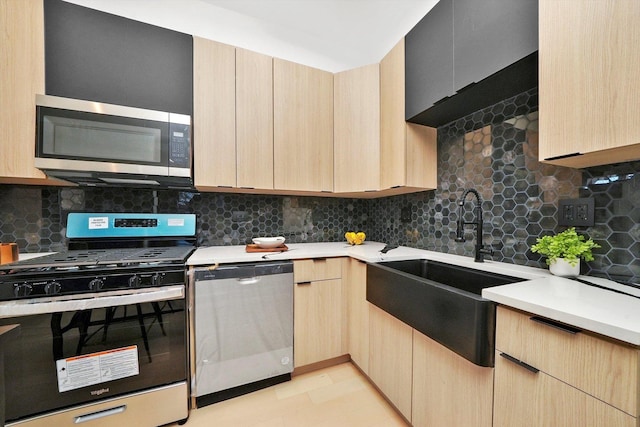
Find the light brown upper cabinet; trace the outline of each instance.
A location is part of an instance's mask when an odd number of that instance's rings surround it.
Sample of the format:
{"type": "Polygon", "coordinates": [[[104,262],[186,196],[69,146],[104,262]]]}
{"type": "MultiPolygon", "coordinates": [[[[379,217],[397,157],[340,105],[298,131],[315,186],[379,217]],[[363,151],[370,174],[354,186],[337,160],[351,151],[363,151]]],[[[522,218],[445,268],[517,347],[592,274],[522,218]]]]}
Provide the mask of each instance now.
{"type": "Polygon", "coordinates": [[[273,189],[273,134],[272,57],[205,39],[194,37],[194,170],[196,187],[201,190],[217,190],[234,191],[238,189],[273,189]]]}
{"type": "Polygon", "coordinates": [[[273,194],[318,194],[341,197],[377,197],[428,190],[436,187],[436,129],[407,123],[404,118],[404,41],[400,43],[379,63],[335,74],[208,40],[194,37],[194,170],[196,187],[201,191],[261,192],[273,194]]]}
{"type": "Polygon", "coordinates": [[[405,101],[404,40],[401,40],[380,63],[342,72],[335,75],[334,88],[334,143],[335,193],[353,197],[379,197],[434,189],[437,185],[437,129],[405,122],[405,101]]]}
{"type": "Polygon", "coordinates": [[[235,98],[236,52],[235,47],[194,36],[194,106],[193,129],[194,163],[194,183],[199,190],[214,190],[218,187],[236,187],[236,102],[235,98]]]}
{"type": "Polygon", "coordinates": [[[596,1],[574,0],[539,0],[539,157],[541,161],[578,168],[640,159],[640,81],[637,77],[640,61],[638,50],[640,43],[640,27],[638,23],[640,4],[637,0],[608,0],[596,1]]]}
{"type": "Polygon", "coordinates": [[[328,72],[276,58],[274,62],[273,72],[274,84],[273,88],[274,104],[274,189],[279,190],[326,192],[333,192],[333,74],[328,72]]]}
{"type": "Polygon", "coordinates": [[[334,74],[334,191],[338,193],[343,192],[374,191],[380,189],[380,79],[379,64],[374,64],[334,74]]]}
{"type": "Polygon", "coordinates": [[[44,13],[42,0],[0,0],[0,96],[0,183],[51,185],[67,184],[60,181],[47,179],[46,175],[34,167],[35,151],[35,128],[36,118],[35,95],[45,93],[44,51],[44,13]]]}
{"type": "Polygon", "coordinates": [[[380,167],[381,189],[397,193],[407,193],[431,189],[435,189],[437,185],[437,129],[419,125],[405,123],[405,55],[404,38],[383,58],[380,64],[380,105],[381,163],[380,167]]]}
{"type": "Polygon", "coordinates": [[[273,173],[273,58],[243,49],[236,48],[236,108],[237,186],[241,188],[273,189],[274,178],[273,173]]]}

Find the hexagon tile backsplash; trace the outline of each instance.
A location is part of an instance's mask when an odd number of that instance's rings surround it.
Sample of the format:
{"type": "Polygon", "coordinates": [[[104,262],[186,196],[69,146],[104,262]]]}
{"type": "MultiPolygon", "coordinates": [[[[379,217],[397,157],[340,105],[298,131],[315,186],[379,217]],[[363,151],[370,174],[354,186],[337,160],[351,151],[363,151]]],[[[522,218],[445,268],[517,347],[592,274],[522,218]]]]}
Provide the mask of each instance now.
{"type": "MultiPolygon", "coordinates": [[[[545,267],[544,259],[529,250],[539,236],[563,230],[557,224],[558,199],[592,197],[596,202],[596,226],[577,230],[595,239],[603,248],[594,251],[595,261],[582,265],[582,272],[640,284],[640,162],[635,162],[578,170],[542,164],[537,161],[538,138],[537,89],[533,89],[438,128],[438,188],[433,191],[376,199],[343,199],[319,197],[295,197],[120,189],[36,187],[0,185],[0,242],[17,242],[22,252],[60,250],[65,247],[65,216],[70,211],[119,212],[168,212],[197,213],[199,241],[201,245],[235,245],[249,243],[252,237],[282,235],[290,242],[343,241],[345,231],[367,231],[367,240],[386,242],[472,257],[475,238],[470,227],[465,244],[454,241],[457,216],[457,200],[466,188],[476,188],[483,198],[484,240],[494,248],[492,259],[516,264],[545,267]]],[[[470,198],[464,215],[468,221],[472,220],[470,198]]]]}
{"type": "MultiPolygon", "coordinates": [[[[594,197],[596,208],[596,223],[594,227],[578,228],[578,232],[591,237],[603,246],[594,252],[595,261],[582,265],[582,272],[625,282],[640,283],[640,161],[580,170],[549,165],[538,162],[537,88],[438,128],[438,187],[435,191],[394,197],[375,201],[369,209],[370,226],[375,232],[371,239],[473,257],[475,237],[471,228],[467,230],[467,242],[455,242],[458,200],[466,188],[476,188],[483,198],[484,242],[492,246],[495,254],[487,259],[524,265],[546,267],[544,259],[529,250],[538,237],[563,230],[557,223],[558,199],[594,197]],[[412,221],[405,223],[399,221],[402,208],[412,210],[412,221]]],[[[472,221],[471,202],[466,202],[465,220],[472,221]]]]}

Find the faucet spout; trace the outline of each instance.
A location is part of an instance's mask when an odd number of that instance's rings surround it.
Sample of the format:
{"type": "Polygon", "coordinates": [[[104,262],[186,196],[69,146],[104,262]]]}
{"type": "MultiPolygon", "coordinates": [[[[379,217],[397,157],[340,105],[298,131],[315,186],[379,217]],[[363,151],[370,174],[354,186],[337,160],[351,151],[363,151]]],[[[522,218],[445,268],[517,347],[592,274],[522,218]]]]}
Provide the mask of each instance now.
{"type": "Polygon", "coordinates": [[[493,255],[493,250],[484,246],[483,243],[483,227],[482,204],[482,199],[478,191],[472,188],[464,191],[462,197],[458,202],[459,208],[455,242],[465,242],[466,240],[464,230],[465,225],[473,225],[476,229],[476,236],[475,253],[474,262],[484,262],[484,255],[493,255]],[[470,194],[474,195],[476,200],[475,215],[475,220],[470,222],[464,221],[464,206],[466,198],[470,194]]]}

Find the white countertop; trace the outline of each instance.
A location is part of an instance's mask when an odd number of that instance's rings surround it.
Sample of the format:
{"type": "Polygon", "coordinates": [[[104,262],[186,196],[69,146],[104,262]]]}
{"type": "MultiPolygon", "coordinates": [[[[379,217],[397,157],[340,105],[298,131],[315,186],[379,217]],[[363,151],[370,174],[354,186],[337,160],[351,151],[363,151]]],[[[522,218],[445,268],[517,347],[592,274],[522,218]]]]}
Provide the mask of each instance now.
{"type": "MultiPolygon", "coordinates": [[[[516,308],[635,345],[640,345],[640,299],[609,290],[591,286],[566,278],[551,276],[549,277],[484,289],[482,293],[483,297],[504,305],[516,308]]],[[[612,289],[616,289],[640,297],[640,289],[623,285],[604,279],[580,275],[580,279],[612,289]]]]}
{"type": "Polygon", "coordinates": [[[56,253],[57,252],[41,252],[37,253],[20,253],[19,256],[18,260],[21,261],[27,260],[44,256],[49,255],[56,253]]]}
{"type": "MultiPolygon", "coordinates": [[[[247,253],[244,246],[199,247],[186,263],[191,266],[272,260],[292,260],[297,259],[347,256],[368,262],[393,261],[411,259],[427,259],[523,278],[522,282],[483,289],[482,296],[493,301],[636,345],[640,345],[640,299],[608,290],[590,286],[573,280],[551,276],[548,270],[487,260],[483,263],[476,263],[469,257],[404,247],[393,249],[386,254],[380,253],[384,243],[369,242],[356,246],[350,246],[344,242],[331,243],[319,243],[287,244],[290,250],[280,253],[261,253],[247,253]]],[[[624,291],[640,297],[640,290],[603,279],[584,276],[580,278],[605,287],[624,291]]]]}
{"type": "Polygon", "coordinates": [[[375,242],[366,242],[361,245],[351,246],[344,242],[336,242],[334,243],[318,243],[286,244],[289,250],[284,252],[258,253],[247,253],[245,246],[225,246],[203,247],[198,248],[187,261],[187,265],[191,266],[263,261],[268,260],[287,260],[332,257],[343,257],[347,256],[367,262],[376,262],[415,259],[429,259],[486,271],[494,272],[526,279],[531,279],[549,276],[548,271],[540,269],[487,260],[483,263],[475,263],[472,258],[456,255],[418,249],[402,246],[391,250],[384,254],[380,252],[386,244],[375,242]]]}

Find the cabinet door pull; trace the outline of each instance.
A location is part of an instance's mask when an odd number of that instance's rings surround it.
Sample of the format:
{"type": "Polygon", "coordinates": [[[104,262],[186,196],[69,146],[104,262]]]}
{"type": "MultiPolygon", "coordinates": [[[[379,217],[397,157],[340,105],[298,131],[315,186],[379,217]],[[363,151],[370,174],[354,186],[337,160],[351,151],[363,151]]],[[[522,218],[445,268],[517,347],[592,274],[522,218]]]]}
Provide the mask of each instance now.
{"type": "Polygon", "coordinates": [[[522,367],[535,374],[539,373],[539,369],[536,368],[520,360],[516,359],[516,358],[505,353],[500,353],[500,356],[522,367]]]}
{"type": "Polygon", "coordinates": [[[570,334],[576,334],[582,331],[581,329],[566,325],[556,321],[537,316],[534,316],[529,319],[538,323],[543,324],[570,334]]]}
{"type": "Polygon", "coordinates": [[[574,153],[573,153],[562,155],[546,158],[543,160],[549,161],[558,160],[566,158],[574,157],[582,155],[582,153],[578,152],[574,153]]]}
{"type": "Polygon", "coordinates": [[[297,285],[300,286],[306,286],[311,285],[312,282],[310,281],[307,281],[303,282],[298,282],[297,285]]]}

